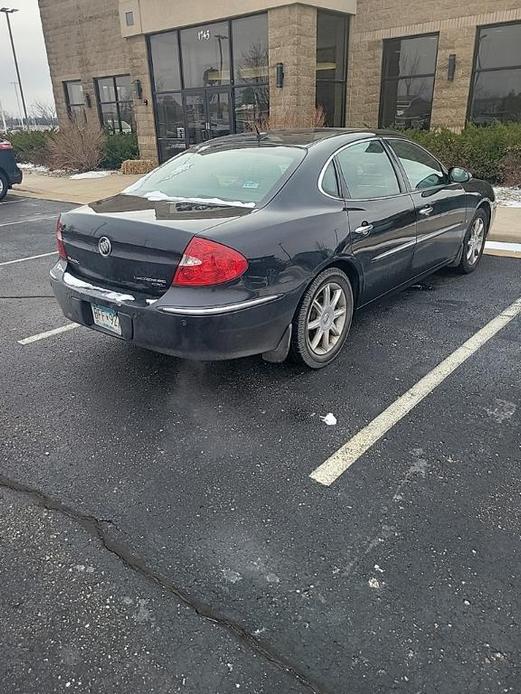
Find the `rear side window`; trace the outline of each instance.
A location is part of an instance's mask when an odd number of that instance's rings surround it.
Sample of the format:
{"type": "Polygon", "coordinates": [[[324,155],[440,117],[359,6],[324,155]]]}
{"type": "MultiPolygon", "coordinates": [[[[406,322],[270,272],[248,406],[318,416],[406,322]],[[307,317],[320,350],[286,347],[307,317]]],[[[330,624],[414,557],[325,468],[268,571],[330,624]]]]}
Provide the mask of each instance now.
{"type": "Polygon", "coordinates": [[[341,197],[336,173],[334,165],[332,160],[328,165],[324,172],[321,185],[323,192],[327,194],[338,198],[341,197]]]}
{"type": "Polygon", "coordinates": [[[388,140],[389,144],[399,159],[404,169],[412,189],[420,190],[446,184],[448,182],[445,173],[437,160],[425,150],[411,142],[403,140],[388,140]]]}
{"type": "Polygon", "coordinates": [[[374,140],[354,144],[343,150],[336,156],[349,191],[349,197],[356,199],[367,199],[394,196],[401,192],[396,174],[392,164],[381,142],[374,140]]]}

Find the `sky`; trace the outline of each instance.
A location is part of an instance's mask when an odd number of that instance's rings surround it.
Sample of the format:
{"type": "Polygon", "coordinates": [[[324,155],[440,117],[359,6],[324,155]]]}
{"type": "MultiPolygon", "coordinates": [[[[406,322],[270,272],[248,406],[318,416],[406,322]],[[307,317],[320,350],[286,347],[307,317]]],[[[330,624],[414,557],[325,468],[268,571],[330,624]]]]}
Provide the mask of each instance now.
{"type": "MultiPolygon", "coordinates": [[[[38,6],[38,0],[0,0],[0,7],[18,8],[18,12],[11,15],[11,23],[25,97],[28,108],[37,100],[46,103],[53,103],[52,89],[38,6]]],[[[13,115],[18,115],[18,110],[14,86],[10,83],[17,81],[5,16],[0,12],[0,101],[4,110],[13,115]]]]}

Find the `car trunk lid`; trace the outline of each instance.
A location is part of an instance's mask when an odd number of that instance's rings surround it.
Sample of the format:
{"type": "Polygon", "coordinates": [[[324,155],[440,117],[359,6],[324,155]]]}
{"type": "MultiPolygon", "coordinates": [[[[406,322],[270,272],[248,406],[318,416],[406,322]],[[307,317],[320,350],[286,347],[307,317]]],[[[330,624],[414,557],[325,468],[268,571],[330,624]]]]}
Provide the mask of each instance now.
{"type": "Polygon", "coordinates": [[[185,248],[193,237],[248,212],[242,209],[165,201],[152,201],[131,195],[119,195],[113,198],[82,207],[62,215],[62,236],[69,263],[68,271],[77,277],[102,286],[159,296],[163,294],[170,285],[185,248]]]}

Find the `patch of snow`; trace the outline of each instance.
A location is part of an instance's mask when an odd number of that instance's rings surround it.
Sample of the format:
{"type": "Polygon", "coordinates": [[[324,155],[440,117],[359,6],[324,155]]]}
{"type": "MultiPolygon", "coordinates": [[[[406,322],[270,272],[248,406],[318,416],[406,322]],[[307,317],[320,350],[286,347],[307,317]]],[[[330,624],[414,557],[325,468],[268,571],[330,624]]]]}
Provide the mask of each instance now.
{"type": "Polygon", "coordinates": [[[320,419],[328,426],[334,426],[337,424],[337,420],[335,416],[331,413],[329,413],[325,416],[321,416],[320,419]]]}
{"type": "Polygon", "coordinates": [[[368,584],[372,589],[380,589],[382,584],[380,582],[377,578],[373,577],[369,579],[368,584]]]}
{"type": "Polygon", "coordinates": [[[521,207],[521,188],[503,187],[499,186],[494,188],[494,189],[499,206],[510,207],[521,207]]]}
{"type": "Polygon", "coordinates": [[[49,172],[49,168],[45,166],[39,165],[35,165],[31,163],[21,163],[17,165],[21,169],[25,171],[31,171],[41,173],[47,173],[49,172]]]}
{"type": "Polygon", "coordinates": [[[112,175],[113,171],[91,171],[83,173],[74,174],[69,177],[72,180],[92,179],[103,178],[112,175]]]}
{"type": "Polygon", "coordinates": [[[222,571],[224,578],[228,581],[232,583],[236,583],[242,580],[242,576],[237,572],[229,569],[223,569],[222,571]]]}

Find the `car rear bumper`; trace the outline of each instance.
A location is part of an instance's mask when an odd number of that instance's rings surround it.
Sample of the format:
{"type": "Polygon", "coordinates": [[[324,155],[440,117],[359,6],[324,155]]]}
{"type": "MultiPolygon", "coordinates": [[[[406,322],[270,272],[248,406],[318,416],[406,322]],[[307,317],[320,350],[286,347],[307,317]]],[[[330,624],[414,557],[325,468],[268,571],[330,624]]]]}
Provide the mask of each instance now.
{"type": "Polygon", "coordinates": [[[59,262],[51,272],[51,286],[64,315],[72,321],[114,337],[128,341],[145,348],[182,358],[205,361],[232,359],[268,352],[277,349],[292,319],[294,310],[293,302],[285,296],[266,297],[261,301],[255,303],[251,300],[219,307],[203,308],[193,308],[169,306],[159,302],[148,305],[132,300],[130,295],[116,293],[75,280],[72,287],[67,281],[68,273],[64,272],[64,264],[59,262]],[[93,324],[92,303],[114,309],[118,314],[122,332],[121,337],[93,324]]]}
{"type": "Polygon", "coordinates": [[[23,174],[22,170],[17,167],[16,166],[15,170],[10,173],[9,180],[10,185],[13,185],[22,183],[23,178],[23,174]]]}

